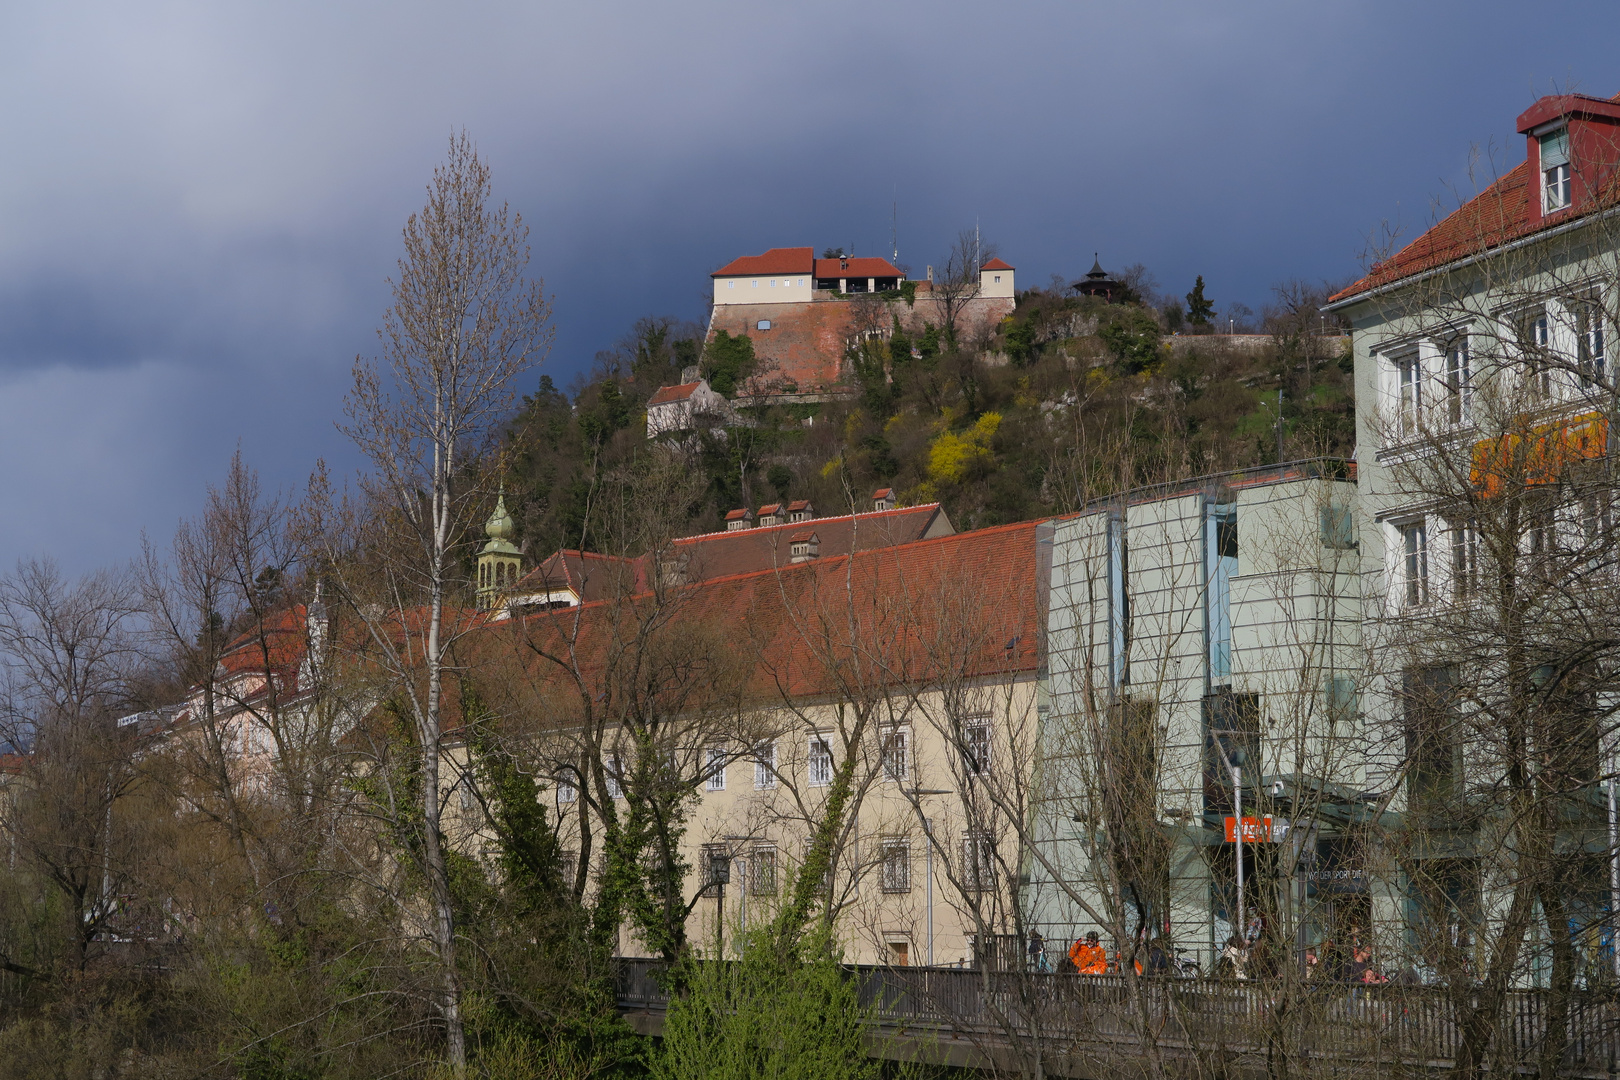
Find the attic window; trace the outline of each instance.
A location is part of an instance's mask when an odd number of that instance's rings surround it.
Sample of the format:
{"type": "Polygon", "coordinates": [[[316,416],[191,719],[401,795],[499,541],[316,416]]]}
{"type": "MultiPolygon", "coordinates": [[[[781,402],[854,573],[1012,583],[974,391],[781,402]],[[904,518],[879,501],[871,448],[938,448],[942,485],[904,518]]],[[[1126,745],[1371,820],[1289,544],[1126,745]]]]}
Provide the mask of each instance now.
{"type": "Polygon", "coordinates": [[[1000,275],[994,275],[994,283],[1000,283],[1001,279],[1000,275]]]}
{"type": "Polygon", "coordinates": [[[735,289],[735,281],[728,281],[728,288],[735,289]]]}
{"type": "Polygon", "coordinates": [[[767,331],[771,329],[771,321],[763,319],[758,321],[757,325],[757,329],[763,331],[767,331]]]}
{"type": "Polygon", "coordinates": [[[1569,139],[1567,127],[1540,137],[1540,164],[1543,181],[1543,213],[1548,214],[1567,207],[1571,204],[1569,139]]]}

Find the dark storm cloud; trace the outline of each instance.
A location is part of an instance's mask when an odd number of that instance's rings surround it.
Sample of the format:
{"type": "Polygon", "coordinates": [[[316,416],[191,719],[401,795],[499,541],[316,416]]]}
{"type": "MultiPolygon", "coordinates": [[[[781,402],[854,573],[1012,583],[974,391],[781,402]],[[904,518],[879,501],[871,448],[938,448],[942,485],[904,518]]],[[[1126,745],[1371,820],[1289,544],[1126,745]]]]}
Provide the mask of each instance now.
{"type": "Polygon", "coordinates": [[[1509,4],[1112,4],[769,5],[760,4],[283,4],[13,5],[0,13],[0,306],[0,449],[10,464],[1,482],[0,567],[22,552],[52,549],[77,567],[132,554],[141,528],[165,536],[239,444],[273,483],[297,483],[319,455],[355,464],[333,427],[354,354],[372,350],[404,217],[416,207],[450,131],[465,125],[494,166],[497,189],[533,226],[534,266],[556,297],[557,346],[547,370],[563,384],[641,313],[702,317],[708,271],[737,254],[789,243],[887,252],[895,202],[902,259],[917,270],[940,260],[955,230],[978,223],[1030,285],[1085,269],[1096,250],[1111,268],[1140,260],[1175,292],[1203,273],[1217,303],[1263,304],[1274,281],[1351,275],[1363,237],[1389,218],[1414,235],[1452,189],[1470,191],[1469,146],[1493,147],[1504,170],[1522,154],[1512,117],[1555,82],[1598,94],[1620,90],[1606,47],[1619,21],[1606,6],[1569,7],[1561,19],[1530,20],[1509,4]]]}

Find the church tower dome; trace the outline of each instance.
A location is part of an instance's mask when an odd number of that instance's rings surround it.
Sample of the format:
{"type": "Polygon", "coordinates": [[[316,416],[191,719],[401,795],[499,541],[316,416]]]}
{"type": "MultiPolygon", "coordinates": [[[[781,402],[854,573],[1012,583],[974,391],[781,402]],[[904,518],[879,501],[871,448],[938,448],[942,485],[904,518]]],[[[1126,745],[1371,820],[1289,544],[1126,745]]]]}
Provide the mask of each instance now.
{"type": "Polygon", "coordinates": [[[480,611],[497,607],[502,596],[515,586],[522,572],[522,552],[512,542],[515,532],[515,523],[504,503],[504,485],[502,485],[493,511],[485,525],[484,531],[488,539],[477,557],[477,600],[480,611]]]}

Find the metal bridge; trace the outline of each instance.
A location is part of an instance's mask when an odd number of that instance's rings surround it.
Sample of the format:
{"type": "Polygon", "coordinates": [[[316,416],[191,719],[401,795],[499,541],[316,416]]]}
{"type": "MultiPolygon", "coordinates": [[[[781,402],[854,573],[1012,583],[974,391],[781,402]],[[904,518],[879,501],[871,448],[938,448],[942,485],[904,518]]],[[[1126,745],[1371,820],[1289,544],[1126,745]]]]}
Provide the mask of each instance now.
{"type": "MultiPolygon", "coordinates": [[[[1461,1039],[1457,1000],[1445,987],[1357,986],[1333,982],[1277,984],[1213,979],[1132,979],[1123,975],[1044,974],[950,968],[849,966],[863,1004],[875,1017],[868,1043],[875,1056],[1038,1075],[1108,1078],[1148,1074],[1150,1058],[1158,1057],[1164,1075],[1195,1077],[1349,1077],[1433,1075],[1453,1068],[1461,1039]]],[[[1614,991],[1576,991],[1569,996],[1563,1030],[1549,1033],[1547,1017],[1554,1000],[1546,990],[1511,990],[1485,1068],[1493,1076],[1534,1074],[1549,1064],[1558,1076],[1588,1080],[1615,1077],[1620,1060],[1620,996],[1614,991]]],[[[640,1032],[658,1036],[668,1002],[653,960],[621,959],[618,971],[619,1006],[640,1032]]]]}

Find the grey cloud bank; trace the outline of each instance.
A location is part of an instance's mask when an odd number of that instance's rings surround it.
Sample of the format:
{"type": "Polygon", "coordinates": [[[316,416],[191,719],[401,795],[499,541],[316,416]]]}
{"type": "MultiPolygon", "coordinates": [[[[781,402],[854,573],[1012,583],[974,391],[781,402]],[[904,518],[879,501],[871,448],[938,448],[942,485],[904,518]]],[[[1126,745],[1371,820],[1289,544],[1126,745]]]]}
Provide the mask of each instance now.
{"type": "Polygon", "coordinates": [[[917,270],[939,259],[953,231],[976,220],[1030,284],[1085,269],[1096,250],[1110,267],[1141,260],[1177,292],[1203,273],[1218,307],[1236,299],[1258,308],[1276,280],[1351,275],[1363,236],[1389,218],[1413,236],[1440,201],[1471,190],[1470,144],[1511,167],[1520,152],[1511,117],[1554,83],[1604,95],[1620,91],[1620,70],[1607,53],[1620,18],[1604,5],[1567,6],[1559,19],[1531,20],[1507,4],[1038,4],[875,9],[851,5],[260,4],[254,5],[17,5],[0,13],[0,138],[0,449],[12,466],[0,473],[0,567],[22,554],[51,550],[75,571],[135,554],[141,529],[165,538],[239,445],[272,485],[299,483],[320,455],[347,470],[355,459],[333,427],[354,354],[372,350],[404,219],[416,207],[450,131],[465,125],[494,166],[497,189],[533,227],[534,266],[556,298],[557,344],[546,370],[563,385],[642,313],[702,317],[708,272],[735,255],[793,243],[887,250],[892,199],[898,199],[901,258],[917,270]]]}

